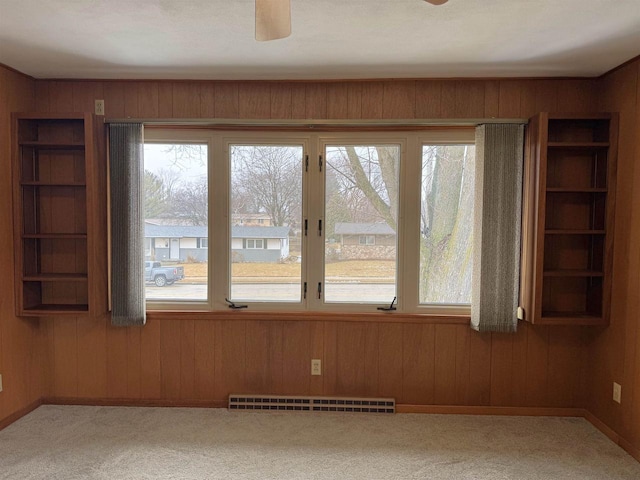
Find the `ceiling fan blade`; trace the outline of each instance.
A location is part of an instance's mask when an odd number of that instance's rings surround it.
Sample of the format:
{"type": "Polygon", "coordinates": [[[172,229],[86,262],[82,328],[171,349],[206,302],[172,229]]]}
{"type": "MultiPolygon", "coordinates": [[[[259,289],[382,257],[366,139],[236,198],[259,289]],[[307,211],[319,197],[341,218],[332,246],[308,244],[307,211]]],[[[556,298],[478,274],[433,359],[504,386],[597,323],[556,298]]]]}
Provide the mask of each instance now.
{"type": "Polygon", "coordinates": [[[427,2],[433,5],[441,5],[447,2],[449,0],[424,0],[427,2]]]}
{"type": "Polygon", "coordinates": [[[274,40],[287,37],[291,34],[291,17],[290,0],[255,0],[255,37],[257,41],[265,41],[274,40]]]}

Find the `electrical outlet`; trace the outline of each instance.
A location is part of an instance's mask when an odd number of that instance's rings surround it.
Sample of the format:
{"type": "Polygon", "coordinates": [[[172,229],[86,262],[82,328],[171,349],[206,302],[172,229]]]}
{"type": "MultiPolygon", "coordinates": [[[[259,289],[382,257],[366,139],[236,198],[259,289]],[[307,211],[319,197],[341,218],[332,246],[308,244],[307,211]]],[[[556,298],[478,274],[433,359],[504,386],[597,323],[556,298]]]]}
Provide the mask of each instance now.
{"type": "Polygon", "coordinates": [[[0,392],[4,391],[3,390],[2,380],[2,376],[0,373],[0,392]]]}
{"type": "Polygon", "coordinates": [[[95,100],[95,115],[104,116],[105,114],[105,105],[104,100],[95,100]]]}
{"type": "Polygon", "coordinates": [[[312,359],[311,364],[311,375],[321,375],[321,360],[319,359],[312,359]]]}
{"type": "Polygon", "coordinates": [[[621,385],[615,382],[613,384],[613,400],[618,403],[621,403],[621,385]]]}

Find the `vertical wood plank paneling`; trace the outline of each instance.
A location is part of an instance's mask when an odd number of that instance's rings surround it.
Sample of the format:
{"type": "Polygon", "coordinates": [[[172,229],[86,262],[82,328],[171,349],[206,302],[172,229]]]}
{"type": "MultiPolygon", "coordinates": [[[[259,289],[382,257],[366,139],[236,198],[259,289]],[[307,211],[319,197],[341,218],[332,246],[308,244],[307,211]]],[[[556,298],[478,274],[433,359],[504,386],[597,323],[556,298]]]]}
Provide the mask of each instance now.
{"type": "Polygon", "coordinates": [[[595,101],[594,88],[595,84],[593,80],[577,80],[563,80],[559,83],[558,90],[558,110],[562,112],[570,113],[587,112],[591,112],[595,110],[595,101]]]}
{"type": "Polygon", "coordinates": [[[378,388],[379,396],[395,398],[399,402],[403,397],[403,328],[401,324],[386,323],[382,323],[379,327],[378,371],[379,373],[378,388]]]}
{"type": "Polygon", "coordinates": [[[246,379],[246,321],[238,320],[234,321],[225,321],[217,322],[215,334],[215,399],[221,399],[226,402],[229,394],[244,392],[247,384],[246,379]]]}
{"type": "Polygon", "coordinates": [[[141,94],[146,94],[146,90],[141,90],[141,85],[136,82],[130,82],[125,85],[124,96],[124,116],[131,118],[142,118],[140,115],[140,100],[141,94]]]}
{"type": "Polygon", "coordinates": [[[200,84],[196,82],[173,82],[172,86],[173,90],[172,101],[173,101],[173,105],[172,109],[174,118],[199,118],[200,116],[201,99],[200,92],[200,84]]]}
{"type": "Polygon", "coordinates": [[[103,398],[107,396],[107,349],[106,324],[103,317],[96,318],[83,318],[77,322],[77,359],[78,381],[78,396],[85,398],[103,398]]]}
{"type": "Polygon", "coordinates": [[[537,94],[536,81],[532,80],[522,81],[522,88],[520,102],[520,118],[530,118],[541,110],[536,110],[537,94]]]}
{"type": "Polygon", "coordinates": [[[200,88],[200,99],[201,103],[200,108],[200,114],[202,118],[215,118],[215,85],[211,82],[207,82],[205,83],[201,83],[200,88]]]}
{"type": "Polygon", "coordinates": [[[126,398],[128,382],[127,377],[127,361],[128,337],[126,329],[107,326],[107,396],[111,398],[126,398]]]}
{"type": "Polygon", "coordinates": [[[466,325],[461,325],[456,327],[456,353],[455,376],[455,399],[454,403],[458,405],[465,405],[469,404],[469,377],[470,337],[470,328],[466,325]]]}
{"type": "Polygon", "coordinates": [[[362,89],[362,119],[383,119],[383,100],[384,84],[381,82],[364,82],[362,89]]]}
{"type": "Polygon", "coordinates": [[[508,406],[512,405],[512,397],[513,393],[512,389],[513,373],[512,361],[513,351],[513,343],[514,339],[512,334],[493,333],[491,343],[491,405],[496,406],[508,406]]]}
{"type": "Polygon", "coordinates": [[[140,360],[141,364],[140,368],[141,374],[141,394],[142,398],[153,399],[160,398],[162,394],[161,361],[161,322],[157,320],[147,320],[147,324],[143,327],[141,337],[141,351],[140,360]]]}
{"type": "Polygon", "coordinates": [[[527,404],[533,406],[541,406],[545,405],[547,398],[548,358],[549,332],[549,327],[543,326],[533,326],[528,333],[527,352],[527,368],[526,372],[527,384],[527,404]]]}
{"type": "Polygon", "coordinates": [[[169,118],[172,114],[172,91],[169,83],[163,83],[162,90],[157,82],[138,82],[127,84],[129,88],[138,95],[136,100],[139,118],[169,118]],[[160,106],[162,103],[162,112],[160,106]]]}
{"type": "Polygon", "coordinates": [[[239,117],[245,119],[266,119],[271,118],[271,87],[269,83],[244,83],[239,85],[239,117]]]}
{"type": "Polygon", "coordinates": [[[83,81],[71,82],[71,84],[73,99],[73,110],[77,112],[86,112],[93,113],[95,110],[95,100],[100,99],[104,99],[104,91],[102,82],[93,81],[89,82],[83,81]]]}
{"type": "Polygon", "coordinates": [[[434,379],[434,404],[449,405],[455,404],[456,396],[456,356],[457,352],[456,343],[456,338],[458,326],[454,325],[435,325],[435,347],[434,364],[435,368],[434,379]]]}
{"type": "Polygon", "coordinates": [[[333,83],[328,85],[327,86],[327,119],[344,119],[349,118],[349,83],[333,83]]]}
{"type": "MultiPolygon", "coordinates": [[[[325,345],[324,344],[324,332],[325,322],[309,322],[308,326],[310,334],[310,357],[306,363],[308,369],[307,372],[310,372],[310,359],[323,359],[325,345]]],[[[314,395],[322,395],[324,390],[324,382],[322,376],[312,376],[309,383],[309,394],[314,395]]]]}
{"type": "Polygon", "coordinates": [[[61,318],[56,320],[54,327],[54,356],[55,395],[62,397],[73,397],[77,395],[78,376],[77,357],[77,323],[76,318],[61,318]]]}
{"type": "Polygon", "coordinates": [[[536,97],[535,102],[535,113],[542,112],[554,112],[558,111],[557,103],[558,97],[558,81],[550,80],[540,80],[535,82],[536,97]]]}
{"type": "MultiPolygon", "coordinates": [[[[284,366],[283,385],[283,393],[305,395],[311,394],[311,381],[310,370],[312,358],[323,358],[312,356],[316,353],[313,346],[315,330],[318,327],[312,322],[302,321],[300,322],[285,322],[283,328],[283,362],[284,366]]],[[[322,393],[322,384],[321,382],[320,391],[314,393],[322,393]]],[[[322,383],[322,377],[318,377],[322,383]]]]}
{"type": "Polygon", "coordinates": [[[468,398],[469,404],[476,405],[489,405],[491,400],[491,353],[492,349],[491,334],[487,333],[479,333],[474,331],[470,331],[469,344],[469,388],[468,398]]]}
{"type": "Polygon", "coordinates": [[[104,82],[105,118],[125,118],[125,82],[109,82],[104,82]]]}
{"type": "Polygon", "coordinates": [[[440,105],[441,103],[441,110],[440,112],[441,118],[454,118],[456,114],[456,85],[457,81],[444,82],[442,86],[440,105]]]}
{"type": "MultiPolygon", "coordinates": [[[[145,85],[144,93],[150,95],[153,93],[153,86],[156,85],[158,90],[158,101],[157,114],[158,118],[168,119],[173,117],[173,86],[171,82],[159,82],[149,85],[145,85]],[[151,90],[146,90],[147,88],[151,88],[151,90]]],[[[152,100],[150,97],[150,104],[152,100]]]]}
{"type": "Polygon", "coordinates": [[[580,384],[581,378],[575,373],[580,371],[582,359],[581,352],[584,346],[582,340],[582,328],[569,326],[558,326],[551,331],[549,336],[548,359],[548,389],[549,393],[548,404],[552,406],[571,406],[582,407],[583,405],[580,395],[580,384]]]}
{"type": "Polygon", "coordinates": [[[481,118],[484,116],[485,104],[485,89],[483,81],[458,81],[455,85],[455,103],[454,118],[481,118]]]}
{"type": "Polygon", "coordinates": [[[270,110],[272,119],[288,119],[292,118],[292,86],[288,83],[277,83],[271,85],[270,94],[270,110]]]}
{"type": "Polygon", "coordinates": [[[305,108],[305,118],[312,119],[327,119],[327,85],[323,83],[310,83],[306,85],[305,108]]]}
{"type": "Polygon", "coordinates": [[[215,90],[215,114],[216,118],[239,118],[239,88],[237,83],[217,83],[215,90]]]}
{"type": "Polygon", "coordinates": [[[141,343],[142,327],[127,327],[127,367],[126,371],[127,379],[127,398],[141,398],[141,343]]]}
{"type": "Polygon", "coordinates": [[[375,395],[378,390],[378,330],[377,325],[371,325],[348,322],[342,322],[337,324],[334,335],[327,334],[331,327],[325,328],[325,346],[330,340],[336,343],[335,352],[335,385],[327,385],[326,392],[342,395],[354,395],[358,396],[375,395]]]}
{"type": "Polygon", "coordinates": [[[68,82],[60,81],[51,81],[49,85],[49,112],[71,112],[73,108],[73,94],[68,82]]]}
{"type": "Polygon", "coordinates": [[[415,81],[398,81],[394,82],[385,82],[383,89],[383,118],[388,119],[411,119],[415,118],[416,97],[416,90],[415,81]]]}
{"type": "Polygon", "coordinates": [[[526,403],[527,387],[526,371],[527,365],[527,355],[528,333],[531,326],[522,321],[519,322],[517,331],[513,336],[513,347],[511,364],[512,368],[512,392],[511,404],[514,406],[522,405],[526,403]]]}
{"type": "Polygon", "coordinates": [[[181,395],[181,329],[179,320],[166,320],[161,322],[160,339],[161,379],[161,392],[162,398],[171,399],[178,399],[181,395]]]}
{"type": "Polygon", "coordinates": [[[270,326],[268,322],[252,321],[248,321],[246,333],[246,393],[273,393],[270,383],[270,326]]]}
{"type": "Polygon", "coordinates": [[[37,80],[35,83],[35,107],[36,111],[45,112],[49,112],[49,88],[50,82],[42,80],[37,80]]]}
{"type": "Polygon", "coordinates": [[[195,320],[180,320],[180,398],[187,400],[191,400],[195,398],[195,320]]]}
{"type": "Polygon", "coordinates": [[[500,105],[500,81],[486,81],[484,87],[485,85],[485,107],[484,116],[487,118],[495,118],[499,117],[500,113],[499,109],[500,105]]]}
{"type": "Polygon", "coordinates": [[[307,96],[306,87],[304,84],[297,83],[291,85],[291,118],[296,119],[306,119],[306,94],[307,96]]]}
{"type": "Polygon", "coordinates": [[[195,399],[204,400],[217,400],[215,396],[215,334],[216,322],[208,320],[197,320],[194,325],[195,341],[194,349],[195,351],[195,399]]]}
{"type": "Polygon", "coordinates": [[[443,82],[436,80],[425,80],[423,81],[416,81],[416,107],[415,112],[416,118],[428,119],[441,118],[441,102],[443,82]]]}
{"type": "Polygon", "coordinates": [[[357,82],[350,82],[348,85],[348,95],[347,118],[352,119],[358,119],[362,118],[362,90],[363,88],[362,83],[357,82]]]}
{"type": "Polygon", "coordinates": [[[516,118],[520,117],[520,110],[522,87],[522,81],[510,80],[500,80],[499,95],[499,117],[506,118],[516,118]]]}
{"type": "Polygon", "coordinates": [[[425,325],[403,324],[403,391],[401,402],[408,404],[432,404],[434,399],[434,353],[435,329],[434,325],[425,325]]]}

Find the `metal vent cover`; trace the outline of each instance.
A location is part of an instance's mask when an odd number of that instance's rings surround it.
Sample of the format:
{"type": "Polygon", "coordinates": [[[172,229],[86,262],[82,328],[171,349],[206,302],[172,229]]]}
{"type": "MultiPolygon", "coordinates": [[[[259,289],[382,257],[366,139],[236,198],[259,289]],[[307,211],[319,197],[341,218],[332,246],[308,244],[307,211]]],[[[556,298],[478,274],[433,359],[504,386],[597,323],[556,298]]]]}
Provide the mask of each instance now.
{"type": "Polygon", "coordinates": [[[270,395],[264,394],[231,394],[229,398],[229,410],[277,411],[329,412],[389,413],[395,413],[395,399],[391,398],[336,397],[296,396],[270,395]]]}

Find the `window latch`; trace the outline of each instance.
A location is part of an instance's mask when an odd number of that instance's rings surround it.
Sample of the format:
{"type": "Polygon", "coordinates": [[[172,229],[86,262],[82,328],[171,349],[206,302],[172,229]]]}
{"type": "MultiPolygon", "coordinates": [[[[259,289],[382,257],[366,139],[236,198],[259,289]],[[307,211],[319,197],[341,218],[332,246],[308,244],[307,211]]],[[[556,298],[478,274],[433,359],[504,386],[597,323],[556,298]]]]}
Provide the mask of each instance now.
{"type": "Polygon", "coordinates": [[[306,299],[307,297],[307,282],[304,282],[303,287],[303,299],[306,299]]]}
{"type": "Polygon", "coordinates": [[[307,236],[308,230],[308,221],[306,218],[304,221],[304,236],[307,236]]]}
{"type": "Polygon", "coordinates": [[[321,299],[322,295],[322,283],[320,282],[318,283],[317,294],[317,298],[320,299],[321,299]]]}
{"type": "Polygon", "coordinates": [[[320,219],[318,223],[318,236],[322,236],[322,220],[320,219]]]}
{"type": "Polygon", "coordinates": [[[322,172],[323,164],[323,156],[321,155],[319,155],[319,171],[322,172]]]}
{"type": "Polygon", "coordinates": [[[229,304],[228,308],[235,309],[241,309],[248,308],[248,305],[238,305],[231,301],[227,298],[225,298],[225,301],[229,304]]]}
{"type": "Polygon", "coordinates": [[[305,155],[305,172],[308,172],[309,162],[309,155],[305,155]]]}
{"type": "Polygon", "coordinates": [[[397,298],[395,295],[391,303],[388,307],[377,307],[377,310],[384,311],[394,311],[398,309],[394,306],[394,305],[397,299],[397,298]]]}

